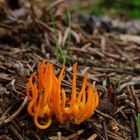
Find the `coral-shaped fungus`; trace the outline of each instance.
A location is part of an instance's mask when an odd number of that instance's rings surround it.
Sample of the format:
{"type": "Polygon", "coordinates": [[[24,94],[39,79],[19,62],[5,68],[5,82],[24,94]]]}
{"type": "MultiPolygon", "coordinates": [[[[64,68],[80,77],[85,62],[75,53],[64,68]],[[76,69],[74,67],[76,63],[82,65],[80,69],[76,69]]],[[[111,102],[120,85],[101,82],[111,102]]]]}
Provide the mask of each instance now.
{"type": "Polygon", "coordinates": [[[61,84],[64,72],[64,66],[61,70],[58,77],[56,77],[53,67],[52,63],[48,63],[44,60],[38,63],[38,70],[31,75],[28,81],[26,88],[26,94],[30,102],[27,109],[29,114],[34,118],[34,123],[37,127],[41,129],[45,129],[49,127],[51,125],[52,121],[52,117],[57,119],[60,123],[72,122],[76,124],[79,124],[90,117],[93,113],[99,102],[99,97],[97,91],[98,90],[92,89],[92,84],[86,81],[88,80],[87,75],[85,75],[82,85],[81,90],[78,94],[76,88],[76,78],[77,64],[73,64],[73,77],[72,84],[71,97],[67,97],[67,96],[64,89],[62,88],[61,84]],[[88,87],[86,93],[86,86],[88,87]]]}

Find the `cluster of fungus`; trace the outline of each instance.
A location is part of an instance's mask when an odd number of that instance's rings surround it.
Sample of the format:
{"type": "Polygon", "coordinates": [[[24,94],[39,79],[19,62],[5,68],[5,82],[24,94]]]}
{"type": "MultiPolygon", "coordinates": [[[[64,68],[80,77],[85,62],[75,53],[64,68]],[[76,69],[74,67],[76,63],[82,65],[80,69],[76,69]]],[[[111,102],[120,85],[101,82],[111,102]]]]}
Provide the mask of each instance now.
{"type": "Polygon", "coordinates": [[[56,118],[57,121],[61,123],[71,122],[77,124],[79,124],[90,117],[93,113],[99,102],[99,97],[96,89],[93,90],[92,84],[88,82],[87,73],[85,76],[79,93],[77,93],[76,88],[76,78],[77,64],[73,64],[73,78],[72,83],[71,96],[69,97],[68,98],[65,91],[63,87],[62,89],[61,83],[63,78],[64,71],[64,67],[63,66],[61,70],[58,77],[56,77],[52,63],[48,63],[44,60],[38,63],[38,70],[31,75],[28,81],[26,88],[26,94],[29,100],[30,101],[27,109],[29,114],[33,117],[34,121],[34,123],[37,127],[41,129],[45,129],[49,127],[50,126],[52,122],[52,118],[56,118]],[[86,92],[86,88],[87,86],[87,90],[86,92]]]}

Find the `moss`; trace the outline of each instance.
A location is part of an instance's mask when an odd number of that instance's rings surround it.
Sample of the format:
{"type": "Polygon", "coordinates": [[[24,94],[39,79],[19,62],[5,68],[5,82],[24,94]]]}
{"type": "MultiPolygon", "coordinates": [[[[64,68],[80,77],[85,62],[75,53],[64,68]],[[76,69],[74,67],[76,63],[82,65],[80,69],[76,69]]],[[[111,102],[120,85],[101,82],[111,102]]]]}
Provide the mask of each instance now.
{"type": "Polygon", "coordinates": [[[138,19],[140,18],[140,1],[138,0],[132,0],[134,1],[129,0],[125,1],[127,0],[116,1],[110,0],[101,0],[99,3],[91,7],[91,14],[98,15],[115,15],[122,14],[126,16],[138,19]]]}

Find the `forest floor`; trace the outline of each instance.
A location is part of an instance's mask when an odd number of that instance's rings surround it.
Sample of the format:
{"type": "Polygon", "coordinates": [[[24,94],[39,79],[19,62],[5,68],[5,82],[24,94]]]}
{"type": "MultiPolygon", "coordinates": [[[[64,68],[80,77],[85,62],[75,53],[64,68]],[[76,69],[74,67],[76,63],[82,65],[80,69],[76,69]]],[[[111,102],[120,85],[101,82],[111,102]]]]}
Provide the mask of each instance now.
{"type": "Polygon", "coordinates": [[[90,15],[78,15],[76,12],[68,10],[70,2],[68,3],[63,3],[63,0],[59,0],[51,3],[46,7],[47,4],[42,2],[35,3],[23,2],[21,7],[16,1],[13,6],[7,5],[4,1],[0,1],[0,140],[36,140],[34,139],[41,140],[53,139],[60,140],[86,140],[84,139],[91,140],[97,139],[102,140],[136,140],[138,137],[138,120],[137,116],[140,111],[140,31],[140,21],[133,20],[125,18],[101,16],[97,17],[90,15]],[[72,66],[76,61],[78,65],[77,84],[79,87],[86,72],[88,75],[89,81],[96,82],[95,86],[100,97],[99,105],[92,116],[79,125],[68,123],[70,124],[60,124],[55,121],[53,123],[47,130],[41,130],[35,127],[32,117],[27,113],[27,107],[29,102],[26,96],[26,84],[30,75],[37,70],[38,61],[45,59],[49,62],[53,63],[57,73],[64,63],[66,67],[65,72],[67,79],[63,79],[62,83],[68,90],[71,86],[72,76],[72,66]]]}

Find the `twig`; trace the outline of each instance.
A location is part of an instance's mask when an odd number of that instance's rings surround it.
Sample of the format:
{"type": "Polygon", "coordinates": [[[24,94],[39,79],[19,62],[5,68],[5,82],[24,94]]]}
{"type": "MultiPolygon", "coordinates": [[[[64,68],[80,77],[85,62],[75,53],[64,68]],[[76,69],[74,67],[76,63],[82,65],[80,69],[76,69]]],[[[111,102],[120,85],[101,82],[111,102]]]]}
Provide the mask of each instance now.
{"type": "Polygon", "coordinates": [[[118,88],[119,93],[120,92],[126,87],[132,85],[140,85],[140,80],[134,80],[136,81],[132,81],[124,83],[118,88]]]}
{"type": "Polygon", "coordinates": [[[71,139],[72,139],[78,136],[84,132],[84,130],[82,129],[80,130],[79,130],[73,134],[72,134],[68,136],[67,137],[68,140],[71,139]]]}
{"type": "Polygon", "coordinates": [[[105,121],[102,122],[103,127],[104,135],[105,140],[109,140],[108,139],[107,129],[105,121]]]}
{"type": "Polygon", "coordinates": [[[8,118],[3,121],[3,124],[6,124],[12,121],[22,110],[27,103],[28,99],[27,96],[26,96],[23,102],[16,112],[13,114],[8,118]]]}
{"type": "Polygon", "coordinates": [[[1,125],[6,117],[6,116],[13,106],[12,104],[2,115],[0,118],[0,125],[1,125]]]}
{"type": "Polygon", "coordinates": [[[97,133],[96,135],[95,133],[91,135],[87,140],[95,140],[97,137],[97,133]]]}
{"type": "Polygon", "coordinates": [[[95,108],[95,112],[108,119],[114,120],[116,123],[116,120],[109,115],[102,112],[96,109],[95,108]]]}
{"type": "Polygon", "coordinates": [[[49,8],[48,7],[48,11],[55,7],[64,2],[64,0],[58,0],[54,2],[53,2],[49,8]]]}
{"type": "Polygon", "coordinates": [[[130,86],[131,92],[133,99],[134,99],[135,109],[138,115],[138,112],[140,112],[140,104],[139,100],[136,95],[135,92],[134,86],[130,86]]]}
{"type": "Polygon", "coordinates": [[[12,124],[8,126],[13,133],[15,134],[16,138],[18,138],[18,140],[24,140],[24,139],[19,133],[15,127],[14,127],[12,124]]]}

